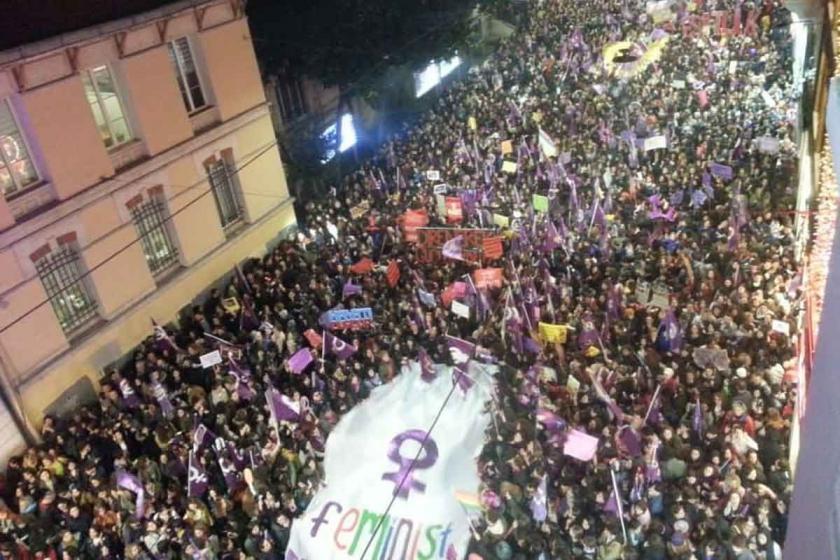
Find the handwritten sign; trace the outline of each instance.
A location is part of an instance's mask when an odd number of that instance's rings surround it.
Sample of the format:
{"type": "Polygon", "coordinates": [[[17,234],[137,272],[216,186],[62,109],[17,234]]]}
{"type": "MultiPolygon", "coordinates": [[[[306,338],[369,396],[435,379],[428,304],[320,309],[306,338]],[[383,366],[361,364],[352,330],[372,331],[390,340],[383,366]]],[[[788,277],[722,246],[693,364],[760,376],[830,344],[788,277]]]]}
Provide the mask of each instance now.
{"type": "Polygon", "coordinates": [[[206,369],[211,367],[222,362],[221,354],[219,350],[214,351],[200,356],[200,361],[202,368],[206,369]]]}

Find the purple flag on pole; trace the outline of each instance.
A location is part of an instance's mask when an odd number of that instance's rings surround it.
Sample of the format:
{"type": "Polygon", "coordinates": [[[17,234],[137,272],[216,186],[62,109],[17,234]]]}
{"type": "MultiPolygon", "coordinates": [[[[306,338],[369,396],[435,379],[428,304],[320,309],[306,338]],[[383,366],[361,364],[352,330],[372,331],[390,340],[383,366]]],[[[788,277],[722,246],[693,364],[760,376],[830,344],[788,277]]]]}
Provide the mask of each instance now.
{"type": "Polygon", "coordinates": [[[464,365],[472,358],[475,352],[475,344],[472,343],[459,338],[446,335],[446,340],[450,355],[456,365],[464,365]]]}
{"type": "Polygon", "coordinates": [[[463,255],[463,249],[464,239],[462,234],[451,239],[444,244],[442,250],[443,256],[449,258],[457,260],[464,260],[463,255]]]}
{"type": "Polygon", "coordinates": [[[619,511],[617,498],[614,490],[612,490],[608,499],[603,508],[604,511],[615,516],[618,516],[618,511],[619,511]]]}
{"type": "Polygon", "coordinates": [[[215,434],[211,431],[202,423],[198,423],[194,428],[192,434],[192,439],[193,449],[199,450],[208,445],[210,445],[215,438],[215,434]]]}
{"type": "Polygon", "coordinates": [[[301,413],[300,404],[271,387],[266,393],[266,398],[272,417],[277,424],[281,421],[298,422],[301,420],[301,413]]]}
{"type": "Polygon", "coordinates": [[[544,474],[531,501],[530,506],[534,521],[541,523],[545,521],[547,517],[547,475],[544,474]]]}
{"type": "Polygon", "coordinates": [[[676,352],[680,352],[683,346],[683,339],[681,327],[676,319],[673,309],[669,308],[659,328],[661,339],[661,349],[665,351],[676,352]]]}
{"type": "Polygon", "coordinates": [[[641,441],[639,435],[633,429],[626,425],[619,434],[619,440],[629,455],[633,457],[637,457],[641,455],[641,441]]]}
{"type": "Polygon", "coordinates": [[[731,180],[733,177],[733,171],[732,167],[723,164],[712,162],[709,167],[712,176],[720,178],[726,180],[731,180]]]}
{"type": "Polygon", "coordinates": [[[345,360],[352,356],[356,352],[356,348],[327,331],[324,334],[324,339],[325,351],[334,354],[341,360],[345,360]]]}
{"type": "Polygon", "coordinates": [[[343,298],[361,294],[363,290],[361,285],[353,285],[352,281],[348,280],[343,286],[342,293],[343,298]]]}
{"type": "Polygon", "coordinates": [[[209,484],[207,474],[201,461],[195,459],[193,451],[190,451],[189,455],[188,476],[188,497],[201,497],[206,493],[209,484]]]}
{"type": "Polygon", "coordinates": [[[426,307],[433,308],[437,306],[435,295],[419,287],[417,291],[420,302],[426,307]]]}
{"type": "Polygon", "coordinates": [[[297,351],[288,361],[289,369],[296,374],[301,374],[306,367],[314,361],[314,360],[308,348],[304,348],[297,351]]]}
{"type": "Polygon", "coordinates": [[[142,484],[136,476],[125,471],[119,470],[116,475],[117,477],[117,486],[128,490],[136,494],[135,503],[135,515],[138,519],[142,519],[144,515],[144,489],[142,484]]]}
{"type": "Polygon", "coordinates": [[[229,374],[234,377],[236,384],[236,388],[237,394],[242,401],[250,401],[255,395],[255,393],[251,386],[251,373],[248,369],[242,368],[231,356],[229,359],[229,374]]]}
{"type": "Polygon", "coordinates": [[[705,192],[699,189],[692,192],[691,197],[691,204],[692,208],[698,208],[702,206],[708,198],[705,192]]]}
{"type": "Polygon", "coordinates": [[[162,415],[166,418],[170,418],[174,412],[174,408],[168,397],[166,390],[160,382],[155,382],[152,387],[153,394],[157,401],[160,407],[162,415]]]}
{"type": "Polygon", "coordinates": [[[702,438],[704,430],[704,422],[702,408],[699,398],[695,401],[695,405],[692,420],[692,427],[695,433],[698,437],[702,438]]]}
{"type": "Polygon", "coordinates": [[[181,350],[169,336],[164,328],[160,326],[152,319],[156,349],[161,352],[169,351],[174,352],[180,352],[181,350]]]}
{"type": "Polygon", "coordinates": [[[587,313],[583,317],[580,335],[578,337],[578,344],[581,351],[585,350],[591,346],[597,345],[598,341],[598,333],[595,327],[591,314],[587,313]]]}
{"type": "Polygon", "coordinates": [[[424,348],[420,347],[418,354],[418,358],[421,374],[421,379],[428,383],[434,380],[437,374],[433,363],[430,357],[424,348]]]}
{"type": "Polygon", "coordinates": [[[465,395],[474,384],[474,382],[470,376],[463,370],[456,366],[452,368],[452,372],[453,384],[457,384],[458,387],[465,395]]]}

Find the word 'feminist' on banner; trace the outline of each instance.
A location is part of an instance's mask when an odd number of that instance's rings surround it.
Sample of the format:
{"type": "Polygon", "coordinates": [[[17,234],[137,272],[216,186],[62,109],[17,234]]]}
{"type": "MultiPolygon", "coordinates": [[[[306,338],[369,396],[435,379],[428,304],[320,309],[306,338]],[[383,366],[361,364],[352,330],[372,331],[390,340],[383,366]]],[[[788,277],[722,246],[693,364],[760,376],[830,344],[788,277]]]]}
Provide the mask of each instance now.
{"type": "Polygon", "coordinates": [[[355,309],[345,309],[329,310],[320,316],[319,323],[322,327],[333,330],[363,330],[371,327],[373,322],[373,313],[371,308],[359,308],[355,309]]]}

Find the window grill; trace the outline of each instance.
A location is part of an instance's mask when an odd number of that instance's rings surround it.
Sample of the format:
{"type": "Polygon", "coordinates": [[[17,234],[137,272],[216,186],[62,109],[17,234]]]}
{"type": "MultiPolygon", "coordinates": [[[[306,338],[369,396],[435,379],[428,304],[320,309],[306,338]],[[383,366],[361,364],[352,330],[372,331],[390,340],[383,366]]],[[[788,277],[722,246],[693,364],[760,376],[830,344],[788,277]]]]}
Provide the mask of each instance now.
{"type": "Polygon", "coordinates": [[[222,227],[226,228],[240,221],[243,217],[242,208],[239,201],[234,183],[227,163],[223,160],[219,160],[212,164],[208,168],[208,176],[216,203],[222,227]]]}
{"type": "Polygon", "coordinates": [[[135,205],[131,210],[131,214],[140,239],[148,266],[153,275],[157,275],[169,269],[178,262],[178,254],[169,232],[166,221],[167,217],[164,203],[155,196],[146,202],[135,205]]]}
{"type": "Polygon", "coordinates": [[[97,304],[89,292],[84,282],[79,254],[72,246],[62,245],[56,249],[38,260],[35,265],[38,274],[43,284],[53,309],[64,332],[68,334],[76,331],[90,322],[97,315],[97,304]]]}

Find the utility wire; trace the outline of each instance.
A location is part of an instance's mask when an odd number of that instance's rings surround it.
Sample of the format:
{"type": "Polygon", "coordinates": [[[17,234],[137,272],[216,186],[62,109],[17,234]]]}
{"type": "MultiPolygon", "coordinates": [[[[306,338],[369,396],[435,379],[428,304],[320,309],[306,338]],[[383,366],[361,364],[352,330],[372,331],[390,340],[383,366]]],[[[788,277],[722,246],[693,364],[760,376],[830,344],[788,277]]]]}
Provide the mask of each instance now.
{"type": "MultiPolygon", "coordinates": [[[[145,236],[137,236],[136,238],[117,250],[109,256],[77,277],[77,282],[89,276],[94,272],[142,240],[145,236]]],[[[51,301],[51,298],[47,298],[34,306],[0,329],[0,335],[12,327],[51,301]]],[[[211,183],[211,188],[204,191],[176,211],[171,213],[160,222],[163,223],[170,221],[176,216],[197,202],[205,196],[214,190],[211,183]]],[[[277,145],[278,141],[274,140],[250,159],[246,161],[229,173],[233,174],[238,173],[277,145]]],[[[192,188],[201,184],[209,181],[209,177],[204,177],[189,187],[192,188]]],[[[89,245],[79,249],[80,252],[89,247],[89,245]]],[[[33,280],[33,277],[25,281],[33,280]]]]}
{"type": "Polygon", "coordinates": [[[462,376],[467,374],[459,368],[455,368],[459,373],[457,378],[453,383],[452,387],[446,397],[421,443],[420,447],[394,493],[388,505],[376,525],[361,555],[360,560],[364,560],[367,553],[382,524],[387,517],[398,496],[397,490],[401,488],[411,473],[421,454],[425,452],[425,445],[439,420],[451,397],[455,390],[459,385],[462,376]]]}

